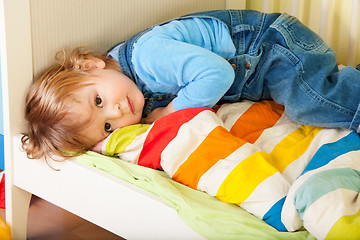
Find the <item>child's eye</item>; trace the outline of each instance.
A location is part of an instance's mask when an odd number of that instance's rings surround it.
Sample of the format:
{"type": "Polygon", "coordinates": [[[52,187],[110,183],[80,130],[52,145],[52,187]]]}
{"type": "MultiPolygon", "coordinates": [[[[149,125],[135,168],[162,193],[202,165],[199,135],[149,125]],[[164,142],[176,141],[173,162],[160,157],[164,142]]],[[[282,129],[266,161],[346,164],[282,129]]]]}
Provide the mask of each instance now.
{"type": "Polygon", "coordinates": [[[96,106],[99,107],[103,107],[103,103],[101,98],[98,96],[96,96],[95,101],[96,106]]]}
{"type": "Polygon", "coordinates": [[[104,129],[105,129],[106,132],[112,132],[112,128],[110,123],[106,122],[105,125],[104,129]]]}

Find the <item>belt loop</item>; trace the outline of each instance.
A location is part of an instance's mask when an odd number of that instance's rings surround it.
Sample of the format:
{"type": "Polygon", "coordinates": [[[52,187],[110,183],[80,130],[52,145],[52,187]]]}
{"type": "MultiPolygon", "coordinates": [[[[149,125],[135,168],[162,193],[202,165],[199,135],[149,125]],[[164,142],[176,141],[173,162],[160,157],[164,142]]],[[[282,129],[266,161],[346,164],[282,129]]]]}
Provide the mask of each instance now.
{"type": "Polygon", "coordinates": [[[255,29],[254,36],[252,40],[252,42],[249,48],[249,54],[252,55],[256,54],[258,51],[258,45],[260,41],[260,39],[262,35],[261,33],[262,33],[264,25],[266,14],[267,13],[259,13],[258,23],[257,24],[255,29]]]}
{"type": "Polygon", "coordinates": [[[232,10],[231,12],[230,10],[231,24],[231,34],[233,42],[236,48],[236,54],[244,54],[245,52],[246,45],[245,40],[245,31],[238,31],[243,23],[243,14],[242,16],[243,10],[232,10]]]}

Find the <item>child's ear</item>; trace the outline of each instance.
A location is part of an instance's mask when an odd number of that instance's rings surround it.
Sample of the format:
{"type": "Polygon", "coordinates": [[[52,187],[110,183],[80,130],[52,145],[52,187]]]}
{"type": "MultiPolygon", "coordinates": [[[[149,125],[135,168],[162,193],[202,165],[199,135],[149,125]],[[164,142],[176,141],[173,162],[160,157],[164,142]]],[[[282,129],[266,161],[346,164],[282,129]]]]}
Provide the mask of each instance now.
{"type": "Polygon", "coordinates": [[[88,59],[82,60],[80,68],[83,70],[96,69],[104,69],[106,65],[104,61],[98,58],[94,58],[92,59],[88,59]]]}

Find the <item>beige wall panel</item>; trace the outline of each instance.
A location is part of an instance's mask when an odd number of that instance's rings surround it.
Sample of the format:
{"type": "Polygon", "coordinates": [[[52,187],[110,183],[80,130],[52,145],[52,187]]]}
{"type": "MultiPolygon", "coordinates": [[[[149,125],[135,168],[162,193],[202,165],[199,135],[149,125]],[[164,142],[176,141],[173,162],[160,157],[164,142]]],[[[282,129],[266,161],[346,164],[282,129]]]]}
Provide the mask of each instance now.
{"type": "Polygon", "coordinates": [[[127,4],[128,0],[35,0],[31,0],[31,7],[32,35],[34,73],[37,74],[45,68],[49,63],[53,62],[55,52],[63,48],[71,48],[79,46],[84,46],[93,48],[98,51],[105,51],[114,44],[123,40],[146,27],[166,20],[192,12],[225,8],[225,0],[161,0],[154,4],[149,0],[131,0],[133,4],[127,4]],[[134,16],[139,16],[134,22],[134,16]]]}

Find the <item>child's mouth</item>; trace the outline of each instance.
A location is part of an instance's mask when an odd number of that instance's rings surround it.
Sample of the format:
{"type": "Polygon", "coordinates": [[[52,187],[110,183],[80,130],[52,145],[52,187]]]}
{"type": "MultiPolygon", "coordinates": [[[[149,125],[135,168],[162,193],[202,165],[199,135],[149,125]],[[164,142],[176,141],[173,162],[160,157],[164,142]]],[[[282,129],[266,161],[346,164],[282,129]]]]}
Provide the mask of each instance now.
{"type": "Polygon", "coordinates": [[[129,97],[127,97],[128,102],[130,109],[133,114],[135,113],[135,108],[133,103],[129,97]]]}

